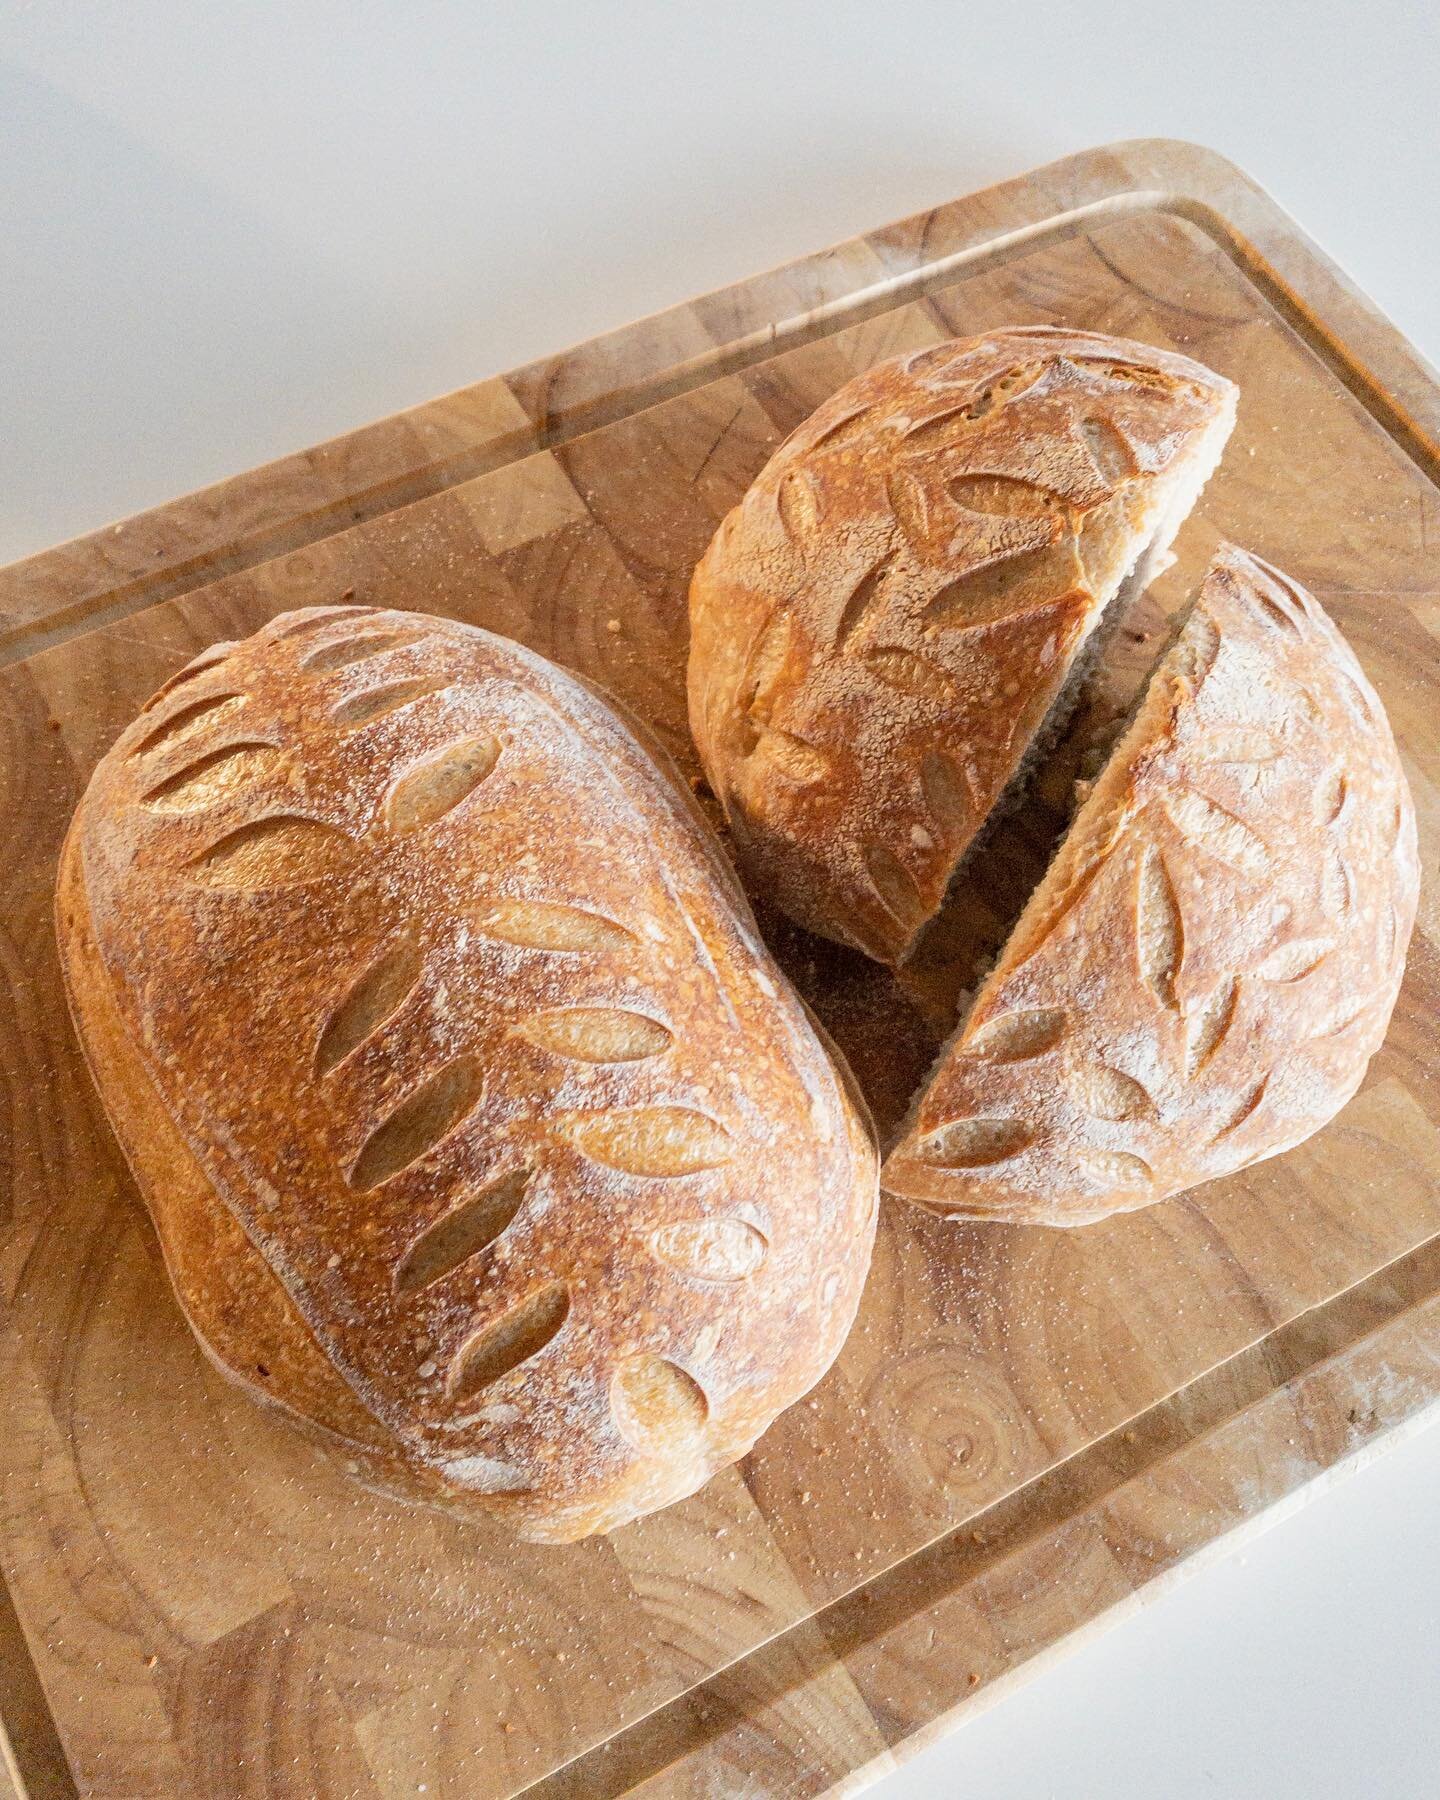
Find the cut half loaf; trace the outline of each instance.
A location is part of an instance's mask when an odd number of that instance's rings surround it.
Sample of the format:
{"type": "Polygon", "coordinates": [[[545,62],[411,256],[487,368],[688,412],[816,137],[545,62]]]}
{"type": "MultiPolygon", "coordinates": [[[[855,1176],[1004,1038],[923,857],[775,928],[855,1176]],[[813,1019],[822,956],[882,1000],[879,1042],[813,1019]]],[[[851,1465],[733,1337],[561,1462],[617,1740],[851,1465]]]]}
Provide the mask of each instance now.
{"type": "Polygon", "coordinates": [[[1142,582],[1160,559],[1214,467],[1233,424],[1237,389],[1197,363],[1144,345],[1077,331],[1025,326],[942,346],[879,365],[835,394],[779,449],[721,528],[692,578],[689,701],[692,732],[748,877],[802,925],[892,963],[902,960],[941,901],[972,840],[1069,707],[1079,653],[1131,571],[1142,582]]]}
{"type": "Polygon", "coordinates": [[[1289,1148],[1329,1121],[1355,1090],[1383,1036],[1398,991],[1419,888],[1413,805],[1382,707],[1349,648],[1312,597],[1259,559],[1225,546],[1213,562],[1179,634],[1154,673],[1131,721],[931,1079],[881,1178],[885,1189],[943,1215],[1067,1226],[1145,1205],[1289,1148]]]}

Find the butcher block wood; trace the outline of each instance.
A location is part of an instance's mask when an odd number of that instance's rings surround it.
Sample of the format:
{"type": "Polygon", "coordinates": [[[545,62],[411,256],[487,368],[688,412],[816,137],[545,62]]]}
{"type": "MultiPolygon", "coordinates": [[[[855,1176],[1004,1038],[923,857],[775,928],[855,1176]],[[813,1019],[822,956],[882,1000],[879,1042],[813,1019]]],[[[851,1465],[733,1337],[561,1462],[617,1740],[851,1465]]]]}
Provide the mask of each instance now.
{"type": "MultiPolygon", "coordinates": [[[[1,1794],[175,1797],[813,1795],[857,1786],[1071,1641],[1433,1414],[1440,1391],[1440,1056],[1436,1045],[1440,718],[1440,387],[1424,363],[1244,176],[1213,154],[1161,140],[1091,152],[924,214],[115,526],[0,572],[0,1409],[1,1794]],[[346,599],[452,615],[511,635],[600,681],[645,716],[692,772],[684,715],[685,583],[708,537],[784,434],[840,383],[889,354],[1011,321],[1050,321],[1122,333],[1192,353],[1242,384],[1239,428],[1142,620],[1179,601],[1223,531],[1310,586],[1345,630],[1390,710],[1418,807],[1427,886],[1390,1039],[1343,1116],[1299,1150],[1177,1200],[1076,1232],[942,1223],[908,1207],[886,1209],[861,1318],[836,1368],[745,1460],[689,1501],[599,1541],[546,1549],[364,1493],[331,1460],[232,1391],[201,1357],[169,1294],[156,1241],[84,1072],[61,996],[50,909],[60,837],[94,763],[150,691],[198,650],[290,607],[346,599]]],[[[894,1120],[944,1028],[945,988],[922,974],[904,981],[766,918],[776,949],[848,1051],[882,1121],[894,1120]]]]}

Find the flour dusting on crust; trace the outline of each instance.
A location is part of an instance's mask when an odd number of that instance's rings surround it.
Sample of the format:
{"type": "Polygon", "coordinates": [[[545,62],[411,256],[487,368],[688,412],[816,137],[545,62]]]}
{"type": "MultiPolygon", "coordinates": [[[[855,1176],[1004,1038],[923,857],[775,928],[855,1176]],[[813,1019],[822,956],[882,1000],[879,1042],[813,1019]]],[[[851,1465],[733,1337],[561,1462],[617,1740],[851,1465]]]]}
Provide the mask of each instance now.
{"type": "MultiPolygon", "coordinates": [[[[874,1233],[875,1159],[868,1132],[793,993],[763,948],[730,872],[687,793],[591,689],[515,644],[449,621],[354,608],[285,616],[196,669],[122,736],[97,768],[74,837],[102,976],[156,1091],[194,1159],[293,1309],[289,1331],[311,1337],[389,1448],[363,1447],[365,1474],[498,1512],[528,1536],[581,1536],[677,1498],[732,1461],[829,1367],[854,1315],[874,1233]],[[822,1302],[820,1269],[841,1271],[822,1302]]],[[[191,1318],[230,1372],[305,1413],[308,1402],[272,1388],[240,1325],[188,1294],[191,1318]]],[[[347,1440],[356,1435],[309,1405],[310,1422],[347,1440]]]]}
{"type": "Polygon", "coordinates": [[[1384,711],[1349,647],[1312,597],[1258,559],[1226,546],[1211,565],[1182,632],[1155,672],[1133,723],[1107,764],[933,1078],[882,1174],[885,1189],[949,1216],[1075,1225],[1157,1200],[1289,1148],[1326,1123],[1352,1095],[1383,1038],[1399,987],[1420,884],[1413,807],[1384,711]],[[1033,1054],[1008,1058],[988,1051],[1007,1032],[1033,1054]],[[972,1148],[981,1139],[1004,1152],[980,1159],[972,1148]]]}
{"type": "Polygon", "coordinates": [[[1015,328],[881,364],[839,390],[779,449],[717,534],[692,580],[689,697],[692,733],[749,875],[803,926],[895,963],[939,905],[955,869],[1064,698],[1079,653],[1132,568],[1153,569],[1196,500],[1232,427],[1236,389],[1185,357],[1097,334],[1015,328]]]}

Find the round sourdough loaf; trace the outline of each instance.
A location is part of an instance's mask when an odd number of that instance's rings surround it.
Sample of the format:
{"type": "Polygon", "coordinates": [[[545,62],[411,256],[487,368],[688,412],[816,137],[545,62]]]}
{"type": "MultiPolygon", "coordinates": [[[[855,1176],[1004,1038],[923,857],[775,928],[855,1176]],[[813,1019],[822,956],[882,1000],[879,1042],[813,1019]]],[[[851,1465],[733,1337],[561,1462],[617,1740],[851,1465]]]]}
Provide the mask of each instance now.
{"type": "Polygon", "coordinates": [[[1354,1092],[1383,1037],[1398,992],[1420,881],[1414,811],[1384,710],[1350,650],[1312,596],[1258,559],[1226,546],[1214,560],[1182,628],[922,1097],[882,1176],[884,1188],[947,1216],[1075,1225],[1151,1203],[1289,1148],[1324,1125],[1354,1092]]]}
{"type": "Polygon", "coordinates": [[[695,572],[690,592],[689,708],[693,735],[748,877],[802,925],[892,963],[904,958],[982,825],[1064,718],[1084,645],[1130,570],[1145,580],[1195,501],[1232,427],[1237,389],[1192,360],[1133,342],[1050,327],[1017,327],[882,363],[838,391],[781,446],[722,526],[695,572]]]}
{"type": "Polygon", "coordinates": [[[456,623],[409,614],[337,607],[281,616],[244,643],[215,646],[164,687],[98,765],[64,848],[58,923],[72,1006],[100,1091],[155,1221],[181,1306],[224,1373],[299,1420],[383,1487],[500,1516],[524,1536],[560,1541],[607,1529],[686,1494],[743,1453],[830,1365],[854,1316],[875,1233],[876,1160],[866,1120],[756,933],[744,898],[680,780],[595,692],[521,647],[456,623]]]}

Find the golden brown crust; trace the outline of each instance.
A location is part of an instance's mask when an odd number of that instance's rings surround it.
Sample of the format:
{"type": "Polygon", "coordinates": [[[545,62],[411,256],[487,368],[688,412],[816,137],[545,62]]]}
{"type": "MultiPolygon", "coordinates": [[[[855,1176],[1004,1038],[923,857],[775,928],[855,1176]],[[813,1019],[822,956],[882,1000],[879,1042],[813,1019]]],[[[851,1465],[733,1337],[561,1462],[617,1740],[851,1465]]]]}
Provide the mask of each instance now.
{"type": "Polygon", "coordinates": [[[1286,1149],[1321,1127],[1350,1098],[1383,1037],[1400,983],[1419,885],[1414,810],[1384,711],[1349,648],[1311,595],[1257,559],[1225,546],[1213,562],[1183,630],[1022,917],[882,1174],[885,1189],[945,1215],[1075,1225],[1158,1200],[1286,1149]]]}
{"type": "Polygon", "coordinates": [[[526,1536],[560,1540],[604,1529],[683,1495],[738,1455],[829,1366],[853,1317],[874,1237],[875,1159],[868,1131],[774,964],[692,804],[594,693],[518,646],[448,621],[349,608],[286,616],[169,685],[101,761],[73,825],[58,918],[73,1006],[100,1088],[153,1215],[185,1310],[220,1365],[346,1445],[370,1477],[502,1515],[526,1536]]]}
{"type": "Polygon", "coordinates": [[[955,866],[1017,769],[1103,607],[1148,542],[1172,535],[1218,455],[1234,414],[1234,386],[1188,359],[1123,340],[1051,328],[1014,328],[883,363],[838,391],[781,447],[719,531],[692,578],[689,695],[692,732],[749,876],[804,926],[895,962],[939,905],[955,866]]]}
{"type": "Polygon", "coordinates": [[[282,1407],[299,1420],[323,1416],[342,1437],[378,1446],[385,1440],[376,1423],[335,1372],[272,1273],[230,1213],[226,1211],[165,1110],[127,1034],[97,952],[80,874],[75,835],[69,834],[62,852],[57,889],[57,912],[70,990],[87,996],[83,1048],[97,1088],[104,1094],[115,1134],[132,1166],[144,1161],[165,1171],[150,1189],[150,1206],[168,1273],[186,1318],[215,1365],[257,1400],[282,1407]]]}

